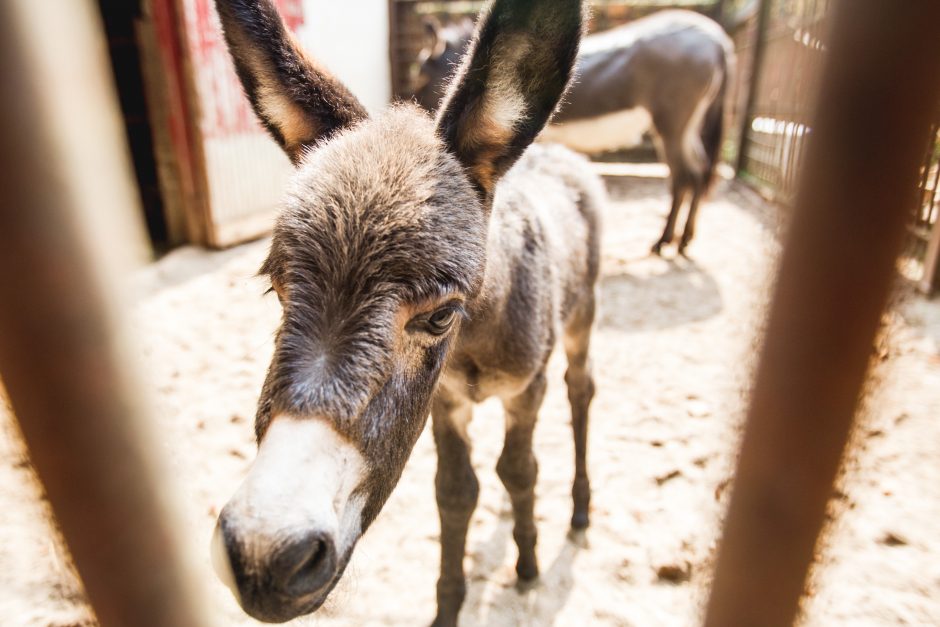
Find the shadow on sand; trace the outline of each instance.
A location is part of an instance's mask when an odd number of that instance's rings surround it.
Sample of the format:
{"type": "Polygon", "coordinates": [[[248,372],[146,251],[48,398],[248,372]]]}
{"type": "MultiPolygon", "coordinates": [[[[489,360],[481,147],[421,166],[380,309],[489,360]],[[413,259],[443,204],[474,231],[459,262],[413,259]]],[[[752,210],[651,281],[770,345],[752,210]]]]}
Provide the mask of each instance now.
{"type": "Polygon", "coordinates": [[[721,312],[723,303],[718,286],[713,276],[690,259],[679,258],[662,261],[664,271],[641,276],[628,273],[608,274],[601,277],[601,308],[600,327],[632,333],[669,328],[708,319],[721,312]]]}
{"type": "Polygon", "coordinates": [[[581,549],[588,547],[585,533],[570,534],[549,566],[542,564],[539,578],[531,587],[521,590],[516,585],[514,574],[494,595],[486,595],[486,582],[494,580],[493,573],[506,567],[506,554],[511,551],[515,559],[515,545],[512,539],[512,516],[508,496],[502,502],[498,522],[487,539],[474,545],[469,551],[476,559],[468,574],[468,592],[460,624],[506,626],[517,624],[509,618],[514,612],[506,613],[506,608],[515,608],[540,624],[557,614],[566,604],[574,584],[573,565],[581,549]]]}

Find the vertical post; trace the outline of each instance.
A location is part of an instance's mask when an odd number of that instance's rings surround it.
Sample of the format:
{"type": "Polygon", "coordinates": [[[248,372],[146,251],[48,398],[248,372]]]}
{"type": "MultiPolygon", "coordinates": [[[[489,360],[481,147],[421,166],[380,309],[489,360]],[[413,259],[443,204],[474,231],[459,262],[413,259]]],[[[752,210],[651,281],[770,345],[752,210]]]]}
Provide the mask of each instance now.
{"type": "Polygon", "coordinates": [[[216,246],[217,233],[213,220],[206,169],[204,139],[199,126],[199,103],[194,74],[195,70],[188,45],[183,0],[150,0],[150,6],[157,42],[167,115],[166,124],[175,160],[175,173],[179,179],[187,238],[189,242],[211,247],[216,246]]]}
{"type": "Polygon", "coordinates": [[[756,36],[752,58],[748,92],[742,119],[738,144],[737,173],[744,171],[747,157],[747,146],[749,139],[751,121],[754,113],[767,41],[767,33],[770,22],[769,18],[773,0],[760,0],[760,5],[757,17],[756,36]]]}
{"type": "Polygon", "coordinates": [[[891,3],[880,0],[843,0],[834,3],[831,44],[793,218],[782,261],[753,390],[733,494],[726,521],[705,622],[706,627],[783,626],[793,623],[865,377],[873,341],[895,274],[895,262],[915,200],[916,181],[923,142],[940,94],[940,55],[936,46],[936,24],[940,22],[940,3],[930,0],[891,3]]]}
{"type": "Polygon", "coordinates": [[[389,37],[388,48],[389,54],[390,80],[392,88],[392,100],[395,101],[405,97],[401,89],[402,79],[400,69],[400,44],[399,40],[400,34],[400,18],[399,13],[400,9],[398,0],[388,0],[389,37]]]}
{"type": "MultiPolygon", "coordinates": [[[[160,138],[158,144],[167,149],[157,156],[163,158],[162,166],[170,184],[169,188],[176,197],[172,205],[181,213],[172,217],[177,237],[191,243],[206,245],[210,244],[212,228],[207,197],[201,142],[193,109],[194,91],[190,76],[192,68],[187,55],[183,32],[184,24],[180,16],[178,0],[143,0],[152,23],[154,47],[150,52],[155,58],[149,59],[149,77],[157,79],[147,86],[150,95],[162,105],[157,109],[162,115],[156,126],[160,138]]],[[[167,192],[166,181],[162,191],[167,192]]]]}
{"type": "MultiPolygon", "coordinates": [[[[919,285],[919,289],[924,295],[931,296],[936,291],[940,282],[940,219],[939,217],[932,227],[931,234],[924,259],[924,273],[919,285]]],[[[935,188],[934,193],[934,203],[936,200],[937,190],[935,188]]]]}
{"type": "Polygon", "coordinates": [[[193,627],[206,624],[200,612],[200,589],[187,570],[166,503],[165,482],[155,458],[160,439],[147,437],[140,391],[135,386],[118,316],[115,270],[128,268],[127,243],[133,238],[132,213],[137,207],[100,25],[96,2],[85,0],[52,4],[21,0],[0,2],[0,73],[6,98],[0,99],[0,237],[0,372],[35,466],[102,627],[193,627]]]}
{"type": "Polygon", "coordinates": [[[937,171],[934,177],[932,190],[929,184],[930,171],[933,160],[933,155],[940,140],[940,111],[938,111],[931,131],[930,138],[924,160],[924,173],[921,183],[922,195],[920,200],[922,205],[929,208],[927,215],[923,217],[923,221],[929,224],[933,220],[930,237],[927,243],[923,266],[923,275],[918,286],[921,292],[930,297],[939,286],[940,280],[940,216],[935,214],[940,208],[936,206],[940,200],[940,163],[937,164],[937,171]]]}

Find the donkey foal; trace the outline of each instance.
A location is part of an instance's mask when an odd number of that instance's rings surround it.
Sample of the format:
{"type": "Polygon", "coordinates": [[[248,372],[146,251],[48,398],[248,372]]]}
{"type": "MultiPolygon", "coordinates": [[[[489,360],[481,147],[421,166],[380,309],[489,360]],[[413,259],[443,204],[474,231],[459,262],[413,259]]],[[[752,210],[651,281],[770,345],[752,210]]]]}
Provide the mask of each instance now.
{"type": "Polygon", "coordinates": [[[498,395],[506,410],[505,444],[496,469],[511,497],[520,581],[530,581],[538,575],[533,507],[537,465],[532,452],[532,433],[545,390],[545,367],[557,338],[562,336],[569,363],[566,379],[572,408],[576,464],[572,527],[587,527],[590,490],[585,462],[588,410],[594,390],[588,362],[599,255],[598,217],[604,198],[603,186],[581,158],[558,146],[527,147],[549,119],[569,81],[583,24],[580,0],[496,0],[483,12],[475,37],[436,121],[413,106],[397,106],[372,121],[353,95],[296,47],[270,0],[216,0],[229,48],[254,111],[297,166],[263,269],[283,305],[283,316],[255,421],[259,453],[245,481],[221,513],[212,548],[218,569],[248,613],[264,621],[282,621],[316,610],[339,580],[359,537],[374,520],[396,484],[430,411],[438,454],[436,488],[441,520],[441,568],[436,625],[454,625],[465,594],[463,563],[467,528],[479,494],[466,431],[474,403],[498,395]]]}

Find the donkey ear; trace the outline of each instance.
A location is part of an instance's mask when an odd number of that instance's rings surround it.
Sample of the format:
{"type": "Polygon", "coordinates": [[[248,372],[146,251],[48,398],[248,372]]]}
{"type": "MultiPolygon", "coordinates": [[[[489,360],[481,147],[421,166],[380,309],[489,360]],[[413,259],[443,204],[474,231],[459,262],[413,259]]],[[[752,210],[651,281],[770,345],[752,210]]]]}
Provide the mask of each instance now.
{"type": "Polygon", "coordinates": [[[437,120],[438,131],[447,146],[465,166],[473,182],[484,195],[491,194],[499,178],[511,167],[548,121],[564,92],[571,77],[583,28],[582,4],[580,0],[494,0],[481,14],[473,40],[448,91],[437,120]]]}
{"type": "Polygon", "coordinates": [[[308,58],[286,27],[271,0],[216,0],[216,5],[223,27],[224,35],[238,75],[251,105],[259,119],[296,165],[301,159],[305,148],[367,117],[366,110],[344,85],[308,58]]]}
{"type": "Polygon", "coordinates": [[[431,15],[423,17],[422,23],[427,44],[422,50],[422,55],[427,59],[434,59],[438,58],[444,53],[447,43],[445,38],[441,33],[443,26],[437,18],[431,15]]]}

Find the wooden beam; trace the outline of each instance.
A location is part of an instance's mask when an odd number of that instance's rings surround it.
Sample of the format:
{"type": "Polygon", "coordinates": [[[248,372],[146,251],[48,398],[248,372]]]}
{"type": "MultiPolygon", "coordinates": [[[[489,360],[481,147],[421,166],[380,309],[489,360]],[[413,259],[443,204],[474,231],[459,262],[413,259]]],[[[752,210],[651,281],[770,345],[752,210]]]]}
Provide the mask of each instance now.
{"type": "Polygon", "coordinates": [[[162,84],[153,87],[163,88],[163,104],[167,117],[158,127],[168,134],[174,162],[159,164],[166,168],[172,168],[179,184],[180,199],[187,240],[191,243],[209,246],[214,244],[213,224],[202,134],[199,129],[198,108],[198,97],[193,75],[194,70],[187,40],[186,23],[183,17],[183,0],[147,0],[156,38],[159,70],[162,84]]]}
{"type": "Polygon", "coordinates": [[[131,267],[126,245],[137,237],[130,223],[137,207],[119,114],[96,3],[87,0],[50,4],[23,0],[0,2],[0,79],[7,97],[0,99],[0,271],[0,372],[31,456],[102,627],[192,627],[208,624],[201,614],[201,588],[189,575],[167,504],[167,479],[157,461],[160,439],[147,436],[145,394],[135,385],[129,345],[121,339],[116,272],[131,267]]]}
{"type": "Polygon", "coordinates": [[[752,395],[733,493],[727,516],[705,623],[709,627],[793,625],[842,455],[865,380],[873,342],[895,275],[895,263],[912,209],[923,144],[940,92],[940,51],[937,47],[936,26],[940,21],[940,1],[912,0],[901,3],[878,0],[844,0],[834,3],[829,53],[793,218],[782,260],[752,395]]]}

